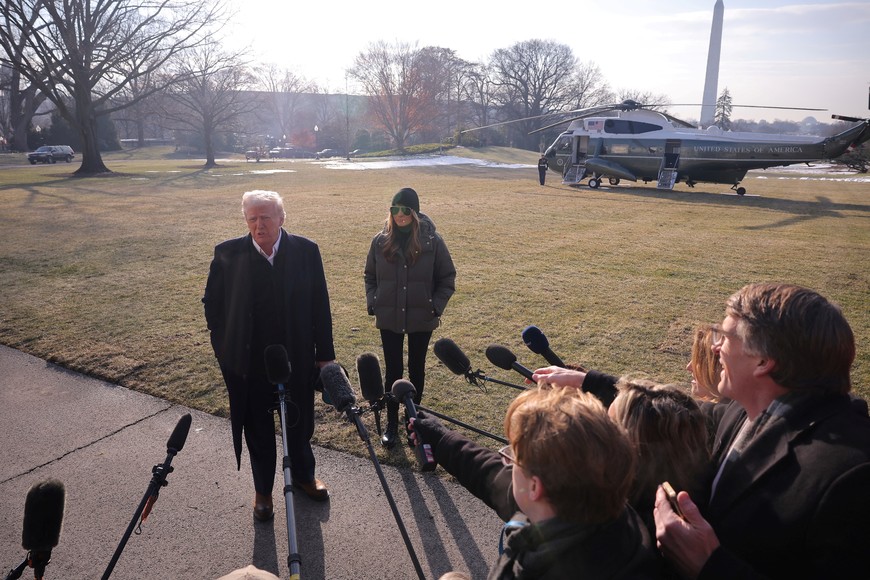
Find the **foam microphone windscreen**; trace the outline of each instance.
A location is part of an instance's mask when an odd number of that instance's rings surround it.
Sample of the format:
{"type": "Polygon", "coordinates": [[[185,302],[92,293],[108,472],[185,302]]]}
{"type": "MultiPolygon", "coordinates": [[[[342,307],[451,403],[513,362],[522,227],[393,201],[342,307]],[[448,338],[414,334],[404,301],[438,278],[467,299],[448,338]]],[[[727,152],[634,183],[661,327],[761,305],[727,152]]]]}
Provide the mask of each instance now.
{"type": "Polygon", "coordinates": [[[471,371],[471,364],[468,358],[451,338],[441,338],[435,342],[433,350],[437,358],[453,373],[462,376],[471,371]]]}
{"type": "Polygon", "coordinates": [[[32,485],[26,496],[22,537],[22,547],[26,550],[36,552],[49,551],[57,545],[61,531],[64,512],[65,496],[65,490],[63,485],[59,480],[49,479],[32,485]]]}
{"type": "Polygon", "coordinates": [[[182,450],[187,438],[191,424],[192,419],[190,414],[188,413],[180,418],[175,427],[167,443],[167,451],[178,453],[182,450]]]}
{"type": "Polygon", "coordinates": [[[280,344],[267,345],[264,352],[265,368],[268,381],[272,384],[284,384],[289,383],[291,371],[287,352],[284,346],[280,344]]]}
{"type": "Polygon", "coordinates": [[[500,368],[507,370],[512,370],[512,365],[517,361],[517,357],[506,347],[494,344],[487,347],[486,352],[487,359],[493,364],[500,368]]]}
{"type": "Polygon", "coordinates": [[[413,384],[409,381],[405,379],[399,379],[392,385],[391,392],[394,397],[400,401],[405,401],[406,396],[409,395],[413,398],[416,394],[416,390],[413,384]]]}
{"type": "Polygon", "coordinates": [[[533,325],[526,327],[522,332],[522,338],[527,347],[533,352],[537,354],[544,354],[549,348],[549,344],[548,340],[542,331],[537,327],[533,325]]]}
{"type": "Polygon", "coordinates": [[[349,380],[341,366],[337,363],[330,363],[321,368],[320,375],[325,391],[328,395],[334,407],[340,412],[344,412],[354,405],[355,399],[349,380]]]}
{"type": "Polygon", "coordinates": [[[366,401],[371,402],[380,400],[384,394],[384,386],[379,361],[376,355],[372,353],[364,353],[357,358],[357,367],[362,395],[366,401]]]}

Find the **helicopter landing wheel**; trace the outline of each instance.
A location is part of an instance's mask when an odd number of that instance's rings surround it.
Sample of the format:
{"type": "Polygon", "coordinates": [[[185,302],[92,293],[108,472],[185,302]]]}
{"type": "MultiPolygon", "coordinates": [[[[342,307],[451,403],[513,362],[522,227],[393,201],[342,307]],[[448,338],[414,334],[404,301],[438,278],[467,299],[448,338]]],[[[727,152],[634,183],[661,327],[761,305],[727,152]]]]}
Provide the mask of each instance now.
{"type": "Polygon", "coordinates": [[[738,187],[736,190],[737,195],[740,196],[744,196],[746,192],[746,189],[743,187],[738,187]]]}
{"type": "Polygon", "coordinates": [[[619,185],[620,181],[621,180],[617,177],[610,177],[608,181],[611,186],[615,186],[619,185]]]}
{"type": "Polygon", "coordinates": [[[599,188],[600,184],[600,180],[597,178],[591,178],[588,182],[588,186],[593,189],[595,189],[599,188]]]}

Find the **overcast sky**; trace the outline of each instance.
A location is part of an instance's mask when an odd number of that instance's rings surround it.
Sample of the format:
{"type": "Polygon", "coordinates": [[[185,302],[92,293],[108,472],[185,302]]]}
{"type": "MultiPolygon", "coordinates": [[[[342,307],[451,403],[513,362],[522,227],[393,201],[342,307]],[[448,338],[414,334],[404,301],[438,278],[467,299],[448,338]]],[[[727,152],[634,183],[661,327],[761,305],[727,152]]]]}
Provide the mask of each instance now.
{"type": "MultiPolygon", "coordinates": [[[[574,2],[492,2],[484,0],[437,0],[430,2],[387,0],[361,1],[229,0],[237,13],[229,30],[231,43],[247,43],[261,62],[273,62],[320,84],[331,91],[345,92],[345,71],[353,66],[355,57],[375,41],[412,43],[420,47],[433,45],[452,49],[465,60],[484,62],[494,50],[530,39],[552,40],[570,46],[580,61],[596,63],[612,89],[627,89],[667,95],[673,103],[701,103],[714,0],[578,0],[574,2]]],[[[867,117],[870,82],[870,1],[725,0],[718,93],[727,87],[735,104],[825,108],[826,113],[735,109],[731,118],[799,120],[809,115],[830,123],[830,113],[867,117]]],[[[675,115],[698,119],[701,107],[670,110],[675,115]]]]}

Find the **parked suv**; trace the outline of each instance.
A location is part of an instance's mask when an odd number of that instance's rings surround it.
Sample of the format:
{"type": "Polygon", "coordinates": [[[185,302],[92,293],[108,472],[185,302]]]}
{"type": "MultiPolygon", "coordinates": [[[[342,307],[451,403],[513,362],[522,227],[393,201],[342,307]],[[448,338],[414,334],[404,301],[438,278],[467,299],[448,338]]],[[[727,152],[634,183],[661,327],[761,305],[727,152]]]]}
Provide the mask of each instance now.
{"type": "Polygon", "coordinates": [[[37,162],[48,163],[54,163],[59,160],[67,161],[67,163],[71,162],[74,157],[74,152],[70,146],[42,146],[28,154],[28,159],[31,164],[36,164],[37,162]]]}

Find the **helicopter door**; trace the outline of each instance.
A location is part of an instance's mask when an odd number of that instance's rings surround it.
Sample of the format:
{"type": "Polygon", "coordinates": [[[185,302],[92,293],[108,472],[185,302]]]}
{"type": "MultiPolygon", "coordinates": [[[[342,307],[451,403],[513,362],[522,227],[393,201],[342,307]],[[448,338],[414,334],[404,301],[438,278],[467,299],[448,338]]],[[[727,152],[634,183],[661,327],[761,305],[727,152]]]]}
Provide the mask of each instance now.
{"type": "Polygon", "coordinates": [[[588,153],[588,147],[589,139],[588,135],[577,136],[574,140],[575,149],[571,154],[572,163],[566,163],[562,184],[575,185],[582,180],[586,173],[586,169],[585,164],[588,153]]]}
{"type": "Polygon", "coordinates": [[[665,146],[665,153],[660,168],[657,189],[673,189],[677,177],[679,164],[681,144],[680,140],[667,140],[665,146]]]}

